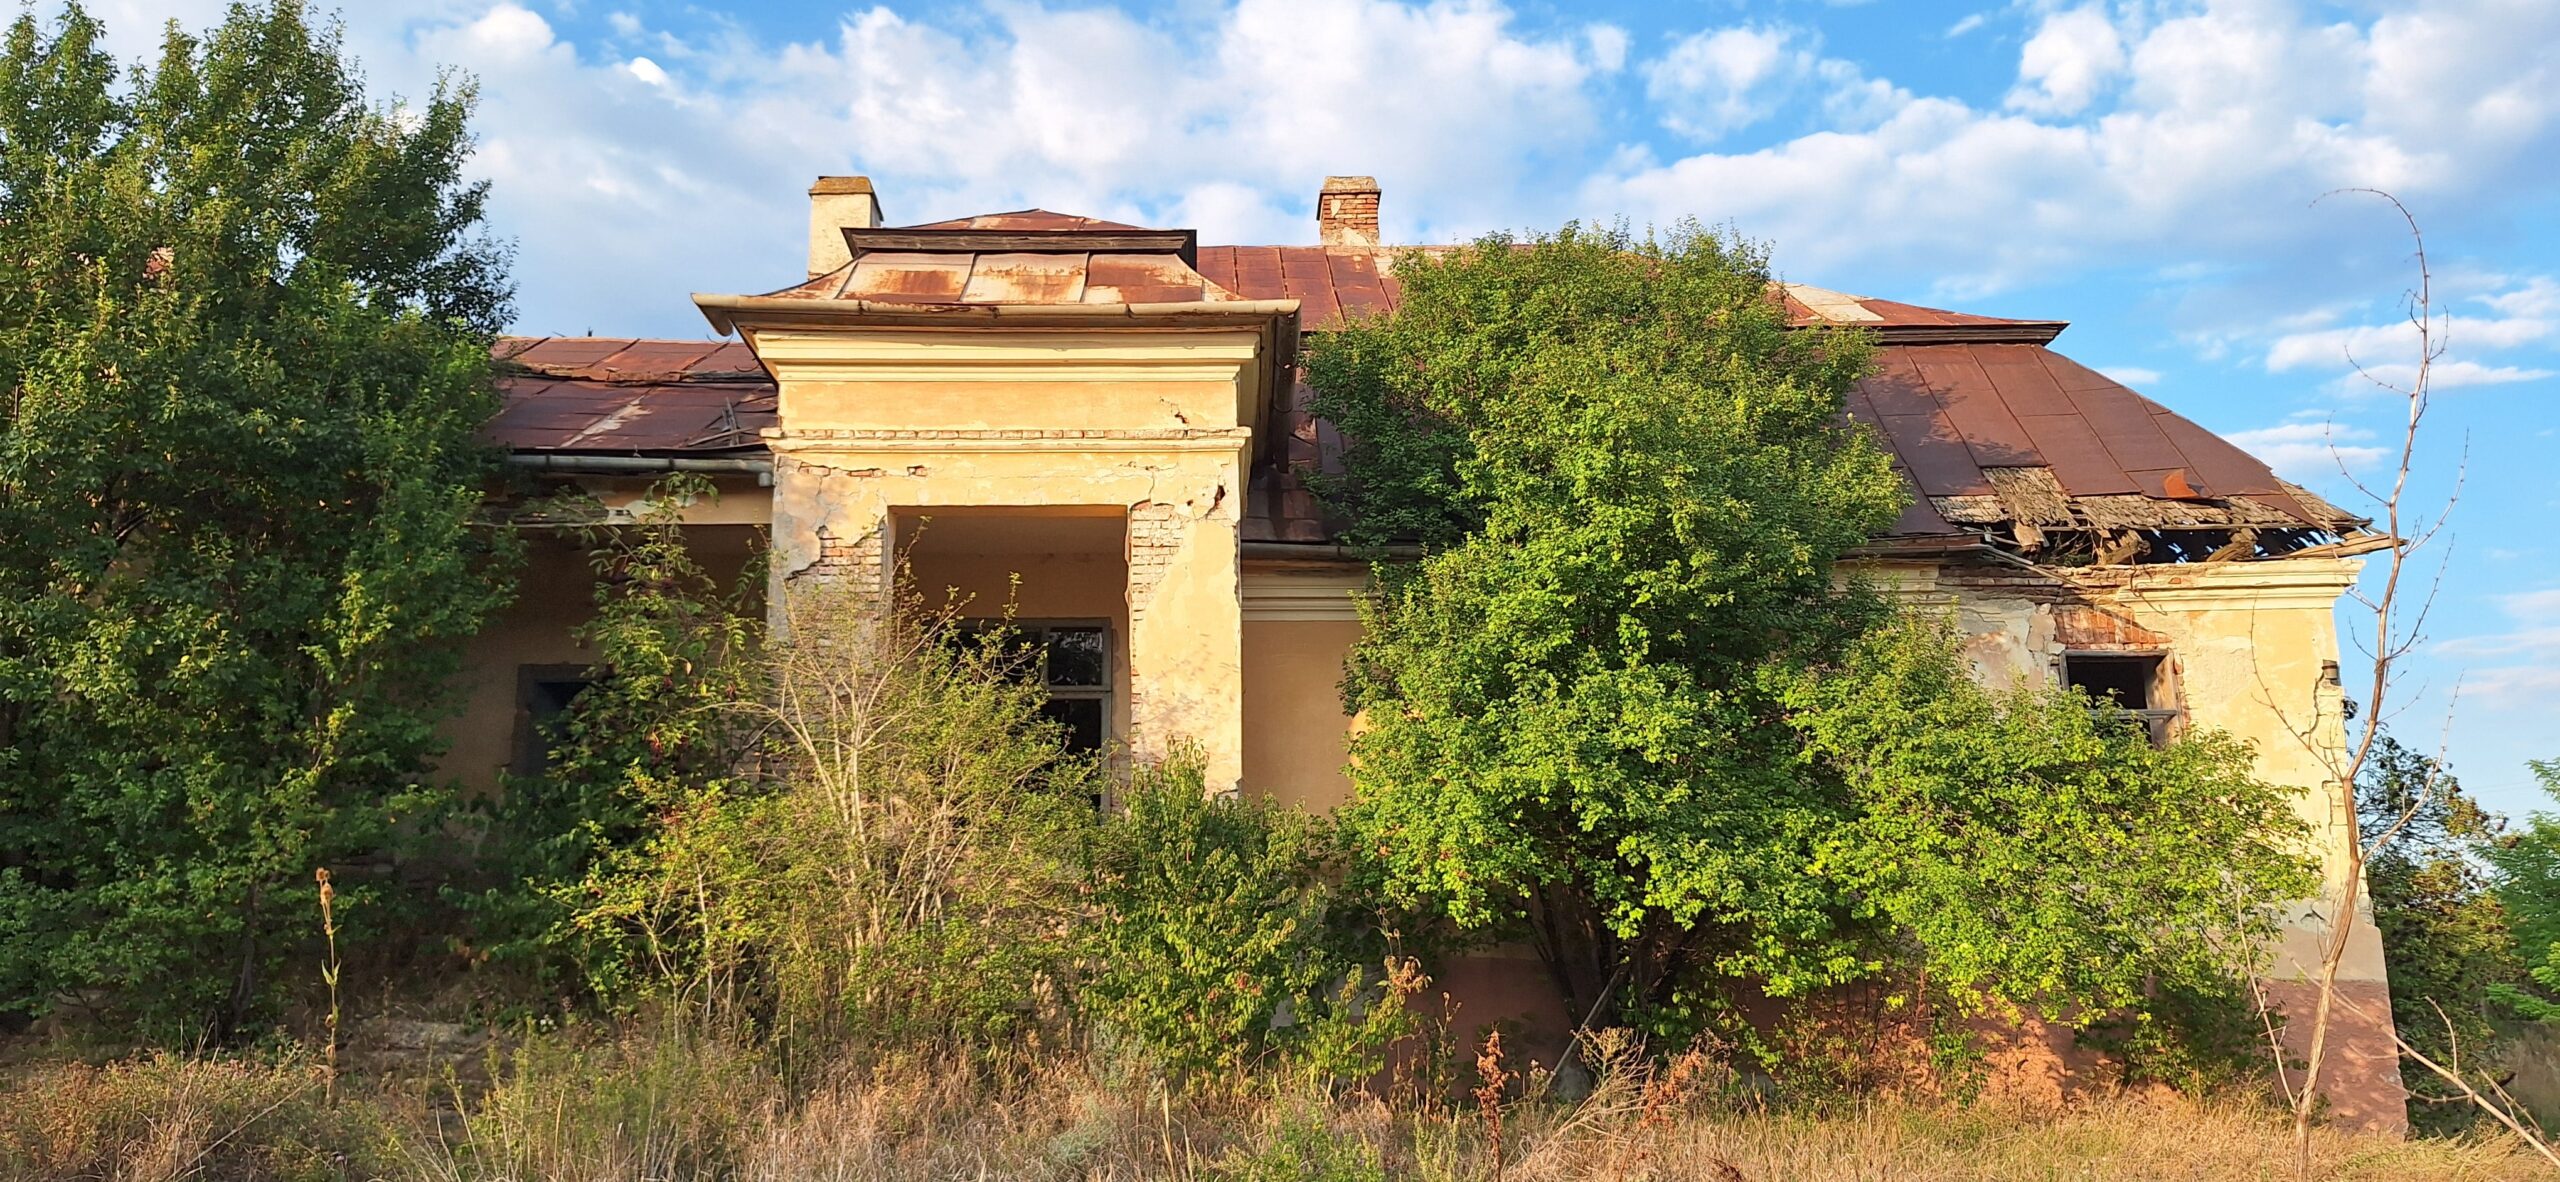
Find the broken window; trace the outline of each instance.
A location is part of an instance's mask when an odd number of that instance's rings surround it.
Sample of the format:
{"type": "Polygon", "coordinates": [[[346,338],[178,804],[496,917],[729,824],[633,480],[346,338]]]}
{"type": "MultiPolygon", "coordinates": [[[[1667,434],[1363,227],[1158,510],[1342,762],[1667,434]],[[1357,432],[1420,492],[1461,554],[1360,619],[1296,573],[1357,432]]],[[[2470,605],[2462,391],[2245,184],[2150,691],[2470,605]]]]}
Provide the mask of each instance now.
{"type": "Polygon", "coordinates": [[[963,634],[978,635],[1002,629],[1016,658],[1010,664],[1016,676],[1042,683],[1048,694],[1041,713],[1065,728],[1063,746],[1072,753],[1100,754],[1109,738],[1111,670],[1107,627],[1094,621],[1015,621],[1008,623],[989,621],[964,624],[963,634]]]}
{"type": "Polygon", "coordinates": [[[2168,664],[2163,654],[2154,653],[2072,652],[2064,654],[2062,670],[2065,685],[2083,692],[2109,710],[2109,716],[2142,727],[2153,746],[2164,746],[2172,735],[2181,712],[2174,708],[2173,696],[2166,681],[2168,664]]]}
{"type": "Polygon", "coordinates": [[[582,665],[528,665],[519,667],[514,748],[509,770],[517,776],[538,776],[548,771],[562,737],[561,729],[576,698],[596,680],[592,668],[582,665]]]}

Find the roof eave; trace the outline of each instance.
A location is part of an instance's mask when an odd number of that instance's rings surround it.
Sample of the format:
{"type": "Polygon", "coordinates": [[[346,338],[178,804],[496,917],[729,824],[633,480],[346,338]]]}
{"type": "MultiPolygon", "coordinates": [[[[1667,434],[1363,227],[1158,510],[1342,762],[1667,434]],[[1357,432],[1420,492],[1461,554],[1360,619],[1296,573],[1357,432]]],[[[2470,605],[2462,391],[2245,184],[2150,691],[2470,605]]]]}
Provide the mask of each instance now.
{"type": "Polygon", "coordinates": [[[2018,344],[2045,345],[2057,338],[2069,325],[2060,321],[2021,321],[2012,323],[1979,325],[1886,325],[1822,324],[1803,327],[1872,328],[1880,345],[1975,344],[2018,344]]]}

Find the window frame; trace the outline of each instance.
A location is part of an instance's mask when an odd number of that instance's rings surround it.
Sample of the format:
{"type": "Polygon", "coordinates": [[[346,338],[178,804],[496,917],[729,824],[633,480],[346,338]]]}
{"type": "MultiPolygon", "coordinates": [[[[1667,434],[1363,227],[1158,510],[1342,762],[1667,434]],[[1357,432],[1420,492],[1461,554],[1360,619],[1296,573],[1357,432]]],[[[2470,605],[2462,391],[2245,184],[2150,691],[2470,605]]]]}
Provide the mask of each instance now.
{"type": "Polygon", "coordinates": [[[2115,705],[2111,701],[2102,703],[2141,721],[2152,747],[2164,747],[2185,729],[2186,713],[2181,704],[2172,653],[2165,648],[2135,648],[2113,649],[2072,648],[2061,651],[2056,670],[2058,683],[2069,690],[2086,688],[2072,679],[2073,661],[2148,661],[2148,684],[2145,691],[2145,706],[2139,709],[2115,705]]]}
{"type": "Polygon", "coordinates": [[[1035,641],[1041,662],[1041,685],[1049,701],[1097,701],[1100,712],[1098,744],[1090,753],[1098,757],[1109,755],[1118,739],[1114,724],[1114,703],[1118,682],[1115,628],[1108,618],[1063,616],[1059,617],[962,617],[957,623],[974,637],[1000,629],[1015,633],[1025,641],[1035,641]],[[1100,681],[1094,685],[1062,685],[1048,679],[1046,664],[1050,632],[1063,629],[1090,630],[1098,635],[1102,646],[1099,655],[1100,681]]]}

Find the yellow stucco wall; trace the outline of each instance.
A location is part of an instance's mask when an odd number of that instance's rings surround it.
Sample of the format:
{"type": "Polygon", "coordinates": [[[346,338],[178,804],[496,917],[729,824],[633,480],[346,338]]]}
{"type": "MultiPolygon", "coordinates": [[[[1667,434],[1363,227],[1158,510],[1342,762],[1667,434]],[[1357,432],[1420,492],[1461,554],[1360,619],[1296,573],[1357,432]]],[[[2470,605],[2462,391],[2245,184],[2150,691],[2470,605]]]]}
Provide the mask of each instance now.
{"type": "Polygon", "coordinates": [[[1347,765],[1349,724],[1339,692],[1344,656],[1361,633],[1357,620],[1248,620],[1244,626],[1243,702],[1244,732],[1243,788],[1320,813],[1346,802],[1350,794],[1347,765]]]}

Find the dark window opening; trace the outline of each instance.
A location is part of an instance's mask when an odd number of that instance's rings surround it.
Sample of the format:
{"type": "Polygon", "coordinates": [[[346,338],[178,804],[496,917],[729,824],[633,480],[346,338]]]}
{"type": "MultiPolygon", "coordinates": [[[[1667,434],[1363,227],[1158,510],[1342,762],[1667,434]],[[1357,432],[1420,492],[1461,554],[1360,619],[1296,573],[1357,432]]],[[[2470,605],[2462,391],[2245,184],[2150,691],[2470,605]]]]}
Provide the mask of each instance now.
{"type": "Polygon", "coordinates": [[[1005,623],[994,621],[964,623],[960,634],[974,637],[1002,629],[1014,656],[1006,662],[1009,674],[1045,685],[1048,697],[1041,714],[1064,727],[1063,747],[1074,754],[1100,754],[1108,742],[1111,675],[1107,628],[1095,622],[1019,621],[1005,623]]]}
{"type": "Polygon", "coordinates": [[[2111,654],[2069,653],[2063,659],[2064,684],[2087,693],[2095,702],[2115,708],[2108,715],[2126,724],[2141,727],[2154,747],[2167,745],[2181,712],[2174,709],[2163,681],[2166,660],[2158,654],[2111,654]]]}
{"type": "Polygon", "coordinates": [[[574,702],[596,680],[589,666],[522,666],[519,671],[515,748],[509,771],[520,776],[539,776],[551,768],[557,747],[563,738],[561,729],[574,702]]]}

